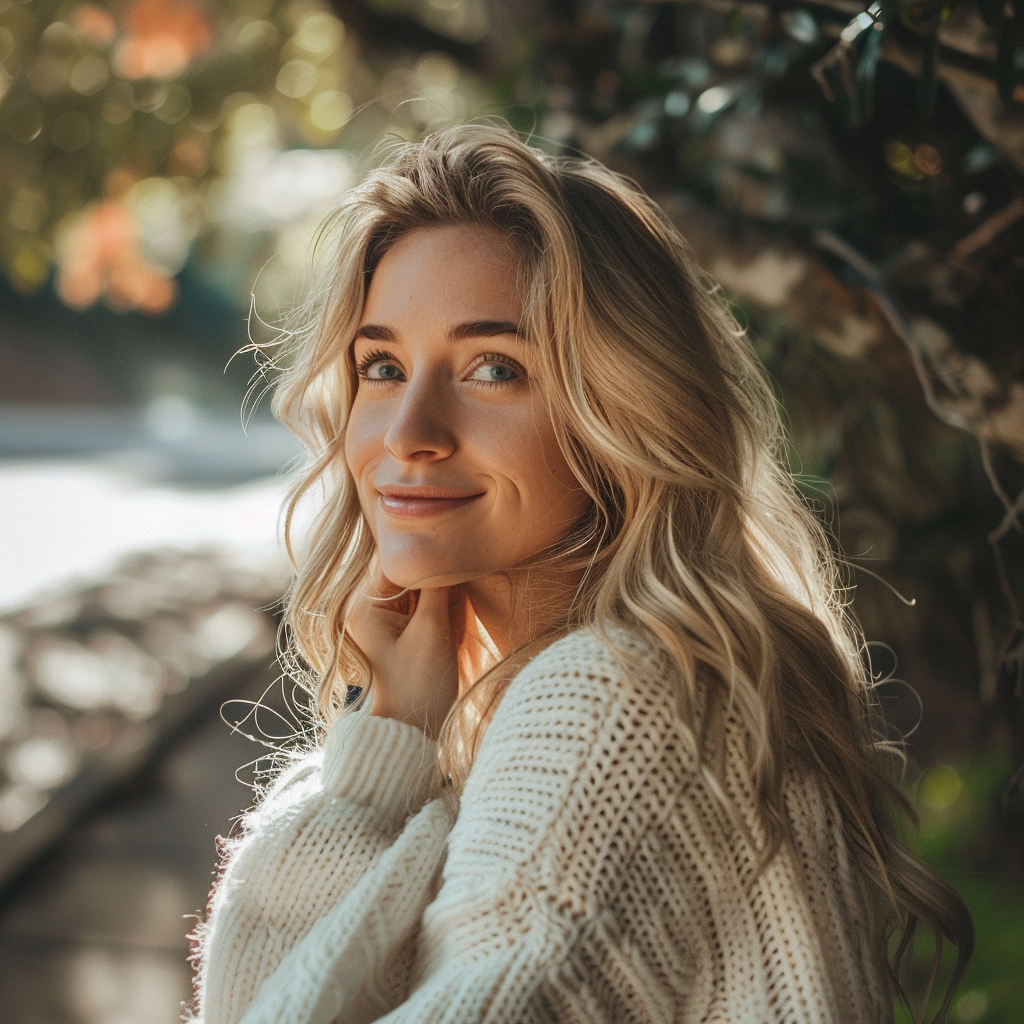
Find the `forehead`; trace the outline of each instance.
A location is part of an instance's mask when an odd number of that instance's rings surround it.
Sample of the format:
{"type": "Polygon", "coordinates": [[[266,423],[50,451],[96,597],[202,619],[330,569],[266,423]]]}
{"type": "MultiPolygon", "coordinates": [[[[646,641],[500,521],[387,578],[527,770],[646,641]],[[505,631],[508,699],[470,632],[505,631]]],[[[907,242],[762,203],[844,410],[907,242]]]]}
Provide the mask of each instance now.
{"type": "Polygon", "coordinates": [[[396,328],[434,324],[446,327],[466,321],[506,320],[518,323],[523,311],[516,287],[516,252],[508,236],[494,228],[478,225],[460,224],[415,229],[404,234],[385,254],[373,274],[364,306],[361,324],[380,324],[396,328]]]}

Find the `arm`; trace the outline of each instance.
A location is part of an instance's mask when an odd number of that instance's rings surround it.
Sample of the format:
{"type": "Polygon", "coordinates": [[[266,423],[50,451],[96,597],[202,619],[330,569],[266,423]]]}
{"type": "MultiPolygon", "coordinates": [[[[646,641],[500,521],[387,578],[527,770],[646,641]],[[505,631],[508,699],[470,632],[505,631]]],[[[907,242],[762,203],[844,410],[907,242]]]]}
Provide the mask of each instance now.
{"type": "MultiPolygon", "coordinates": [[[[271,790],[259,809],[248,817],[242,839],[228,848],[227,867],[210,903],[210,925],[196,929],[197,1005],[206,1024],[235,1024],[265,982],[282,974],[281,965],[299,945],[310,949],[310,932],[321,934],[332,909],[362,899],[355,889],[372,890],[381,872],[379,863],[394,844],[408,816],[419,810],[429,794],[436,754],[434,737],[458,691],[457,643],[465,600],[447,589],[401,592],[385,579],[373,580],[367,575],[355,592],[345,627],[373,666],[369,708],[344,717],[327,736],[320,773],[313,762],[285,775],[271,790]]],[[[400,969],[376,986],[385,1002],[408,985],[400,969]]]]}
{"type": "MultiPolygon", "coordinates": [[[[636,639],[621,637],[628,649],[629,670],[596,638],[579,633],[552,646],[524,669],[508,689],[490,725],[469,778],[451,837],[441,891],[425,912],[419,950],[420,983],[407,1001],[384,1019],[389,1024],[555,1021],[561,1019],[612,1020],[616,1010],[598,998],[585,977],[588,950],[602,949],[610,956],[597,970],[615,970],[618,924],[611,905],[646,834],[669,814],[686,773],[664,665],[654,662],[636,639]]],[[[637,1001],[657,999],[657,984],[650,978],[619,979],[637,1001]]]]}
{"type": "MultiPolygon", "coordinates": [[[[509,687],[489,727],[464,792],[457,821],[449,836],[442,885],[433,903],[419,863],[438,864],[443,853],[443,801],[432,801],[333,913],[324,919],[261,991],[244,1024],[327,1024],[333,1020],[353,1024],[383,1019],[394,1024],[552,1021],[560,1018],[559,1000],[586,1007],[588,1020],[600,1021],[605,1013],[573,976],[572,957],[589,942],[610,932],[609,899],[643,834],[669,811],[682,766],[669,701],[659,696],[660,679],[643,679],[643,689],[624,678],[622,668],[594,637],[578,634],[552,646],[527,666],[509,687]],[[418,985],[386,1016],[366,1003],[367,983],[375,971],[386,970],[388,955],[403,928],[416,928],[422,918],[417,957],[418,985]]],[[[640,982],[636,998],[650,998],[655,990],[640,982]]]]}
{"type": "Polygon", "coordinates": [[[241,838],[228,846],[223,876],[213,891],[207,925],[197,930],[198,1011],[207,1024],[237,1021],[261,984],[329,909],[340,904],[401,833],[407,818],[419,811],[430,793],[437,747],[419,728],[358,710],[342,718],[327,736],[323,750],[284,771],[255,810],[247,816],[241,838]]]}

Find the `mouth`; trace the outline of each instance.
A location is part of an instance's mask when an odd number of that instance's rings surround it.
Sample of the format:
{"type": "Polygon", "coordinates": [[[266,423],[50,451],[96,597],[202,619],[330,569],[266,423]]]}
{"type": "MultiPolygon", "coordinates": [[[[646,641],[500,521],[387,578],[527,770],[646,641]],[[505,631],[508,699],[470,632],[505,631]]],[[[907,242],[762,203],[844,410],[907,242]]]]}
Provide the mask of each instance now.
{"type": "Polygon", "coordinates": [[[389,515],[401,518],[420,518],[438,515],[456,510],[472,503],[483,496],[483,492],[469,493],[455,489],[425,486],[421,487],[412,487],[392,485],[385,485],[377,488],[379,505],[389,515]]]}

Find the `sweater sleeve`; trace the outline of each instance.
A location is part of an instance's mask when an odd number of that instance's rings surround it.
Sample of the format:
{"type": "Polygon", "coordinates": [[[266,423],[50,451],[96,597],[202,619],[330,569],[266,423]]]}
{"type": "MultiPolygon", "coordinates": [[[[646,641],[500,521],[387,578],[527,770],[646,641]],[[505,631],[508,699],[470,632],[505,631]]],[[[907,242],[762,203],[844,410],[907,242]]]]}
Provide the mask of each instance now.
{"type": "MultiPolygon", "coordinates": [[[[665,662],[649,655],[640,637],[619,635],[630,669],[601,640],[590,634],[577,634],[551,646],[524,669],[507,690],[489,726],[466,785],[457,822],[451,832],[441,890],[425,912],[418,953],[419,981],[408,1000],[383,1019],[390,1024],[458,1024],[610,1020],[614,1010],[597,997],[591,984],[602,971],[616,972],[633,958],[615,959],[618,925],[610,906],[644,836],[670,813],[691,764],[682,747],[665,662]],[[587,963],[586,949],[604,949],[605,963],[587,963]]],[[[630,964],[616,986],[641,1020],[659,1020],[665,1008],[651,1005],[660,995],[651,978],[638,976],[630,964]]]]}
{"type": "MultiPolygon", "coordinates": [[[[540,654],[512,681],[489,725],[469,777],[443,859],[444,800],[431,801],[332,914],[327,915],[261,991],[244,1024],[369,1024],[370,1020],[399,1024],[509,1024],[610,1019],[588,980],[615,964],[585,967],[578,954],[596,939],[599,947],[615,951],[609,900],[643,835],[670,810],[684,765],[664,678],[624,670],[597,637],[577,633],[540,654]],[[388,960],[397,934],[417,927],[416,971],[406,997],[387,1013],[366,999],[367,979],[388,960]],[[442,859],[445,866],[435,898],[421,901],[423,872],[442,859]]],[[[638,1001],[664,998],[646,977],[624,978],[638,1001]]],[[[656,1012],[640,1012],[635,1019],[661,1019],[663,1007],[656,1012]]],[[[652,664],[641,655],[633,664],[652,664]]]]}
{"type": "Polygon", "coordinates": [[[284,771],[245,820],[240,838],[227,843],[223,872],[212,894],[206,924],[197,929],[196,972],[197,978],[196,1009],[203,1024],[236,1024],[262,984],[329,909],[343,903],[370,867],[393,845],[408,819],[424,806],[432,786],[436,744],[411,725],[357,711],[342,718],[327,736],[323,748],[284,771]]]}

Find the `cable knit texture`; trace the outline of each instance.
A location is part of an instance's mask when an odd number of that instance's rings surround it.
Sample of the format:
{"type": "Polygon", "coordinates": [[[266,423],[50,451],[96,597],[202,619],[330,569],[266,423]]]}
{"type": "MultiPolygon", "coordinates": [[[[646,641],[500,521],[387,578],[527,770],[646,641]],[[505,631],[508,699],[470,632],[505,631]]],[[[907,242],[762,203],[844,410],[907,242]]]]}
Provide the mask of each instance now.
{"type": "Polygon", "coordinates": [[[834,802],[811,775],[790,777],[785,800],[794,836],[759,874],[756,848],[761,832],[737,723],[726,726],[723,755],[725,790],[735,815],[725,811],[706,769],[694,763],[675,699],[670,664],[637,635],[616,638],[628,657],[618,657],[591,631],[579,631],[546,648],[513,679],[490,723],[461,798],[430,797],[435,744],[412,726],[358,711],[341,718],[319,750],[281,774],[226,852],[226,867],[213,895],[208,923],[199,928],[197,1012],[203,1024],[422,1024],[556,1024],[735,1022],[878,1024],[892,1019],[892,1004],[872,909],[877,899],[854,869],[834,802]]]}

